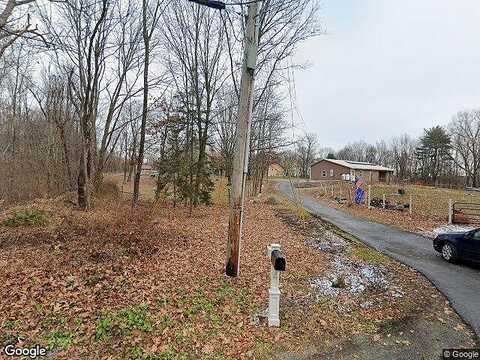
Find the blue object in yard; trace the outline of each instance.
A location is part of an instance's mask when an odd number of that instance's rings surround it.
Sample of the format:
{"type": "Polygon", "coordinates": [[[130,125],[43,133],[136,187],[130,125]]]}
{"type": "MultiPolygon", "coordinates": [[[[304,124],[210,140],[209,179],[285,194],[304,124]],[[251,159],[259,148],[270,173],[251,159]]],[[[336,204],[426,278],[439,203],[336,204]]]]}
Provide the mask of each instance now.
{"type": "Polygon", "coordinates": [[[359,205],[361,202],[363,198],[365,192],[364,189],[363,189],[359,187],[359,188],[356,189],[355,196],[355,201],[356,205],[359,205]]]}

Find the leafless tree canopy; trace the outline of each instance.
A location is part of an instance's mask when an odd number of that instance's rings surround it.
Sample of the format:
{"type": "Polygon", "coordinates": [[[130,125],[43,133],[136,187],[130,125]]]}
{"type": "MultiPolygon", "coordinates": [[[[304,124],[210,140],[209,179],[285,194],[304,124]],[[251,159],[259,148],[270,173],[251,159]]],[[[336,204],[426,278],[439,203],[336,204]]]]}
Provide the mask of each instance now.
{"type": "MultiPolygon", "coordinates": [[[[0,113],[0,165],[3,169],[0,184],[2,199],[13,201],[75,190],[80,208],[87,209],[92,205],[91,197],[102,185],[104,172],[123,171],[125,182],[135,181],[134,201],[138,199],[141,168],[147,160],[159,171],[157,193],[175,191],[174,199],[194,206],[209,202],[213,174],[230,176],[237,117],[240,72],[243,50],[245,5],[230,7],[223,13],[187,1],[135,0],[72,0],[58,1],[0,0],[0,113]]],[[[263,2],[259,23],[259,47],[250,153],[250,175],[254,184],[254,192],[260,192],[268,167],[286,147],[295,145],[288,135],[289,127],[286,87],[289,83],[289,71],[302,65],[291,62],[296,50],[306,39],[321,33],[317,20],[319,5],[317,0],[286,1],[268,0],[263,2]]]]}

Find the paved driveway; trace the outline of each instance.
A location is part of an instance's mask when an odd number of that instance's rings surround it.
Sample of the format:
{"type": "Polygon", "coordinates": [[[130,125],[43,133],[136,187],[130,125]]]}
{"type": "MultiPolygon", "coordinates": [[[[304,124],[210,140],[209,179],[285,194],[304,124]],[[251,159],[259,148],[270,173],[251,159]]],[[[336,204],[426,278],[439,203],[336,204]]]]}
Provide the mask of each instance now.
{"type": "MultiPolygon", "coordinates": [[[[318,202],[306,196],[299,195],[302,199],[304,208],[311,213],[317,215],[356,237],[363,242],[385,254],[419,271],[431,281],[449,300],[454,308],[465,321],[470,324],[478,336],[480,336],[480,269],[462,265],[456,265],[445,262],[433,249],[431,240],[421,236],[399,230],[380,224],[357,218],[318,202]]],[[[283,182],[279,184],[281,192],[288,196],[293,197],[289,182],[283,182]]]]}

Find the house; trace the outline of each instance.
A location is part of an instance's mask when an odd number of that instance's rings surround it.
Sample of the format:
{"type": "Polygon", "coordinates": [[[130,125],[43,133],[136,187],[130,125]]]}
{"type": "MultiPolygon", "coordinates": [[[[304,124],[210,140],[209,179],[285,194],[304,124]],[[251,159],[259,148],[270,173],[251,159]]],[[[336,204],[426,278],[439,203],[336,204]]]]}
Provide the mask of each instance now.
{"type": "Polygon", "coordinates": [[[268,169],[268,177],[283,177],[285,173],[285,171],[283,167],[280,164],[276,163],[271,163],[268,169]]]}
{"type": "Polygon", "coordinates": [[[322,159],[312,164],[310,171],[310,180],[348,180],[356,178],[360,178],[369,183],[373,183],[380,182],[389,183],[394,170],[389,168],[364,162],[330,159],[322,159]]]}

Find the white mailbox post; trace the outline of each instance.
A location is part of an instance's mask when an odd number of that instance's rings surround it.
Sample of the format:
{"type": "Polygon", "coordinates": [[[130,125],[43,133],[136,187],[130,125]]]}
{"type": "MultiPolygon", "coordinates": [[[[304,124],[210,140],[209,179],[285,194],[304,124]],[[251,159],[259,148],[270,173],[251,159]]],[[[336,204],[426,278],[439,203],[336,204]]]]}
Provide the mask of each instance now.
{"type": "Polygon", "coordinates": [[[280,327],[279,307],[280,309],[280,291],[279,287],[280,273],[281,271],[285,271],[285,259],[281,251],[281,246],[278,244],[272,244],[267,247],[267,255],[271,263],[271,285],[269,291],[268,321],[268,325],[271,327],[280,327]]]}

